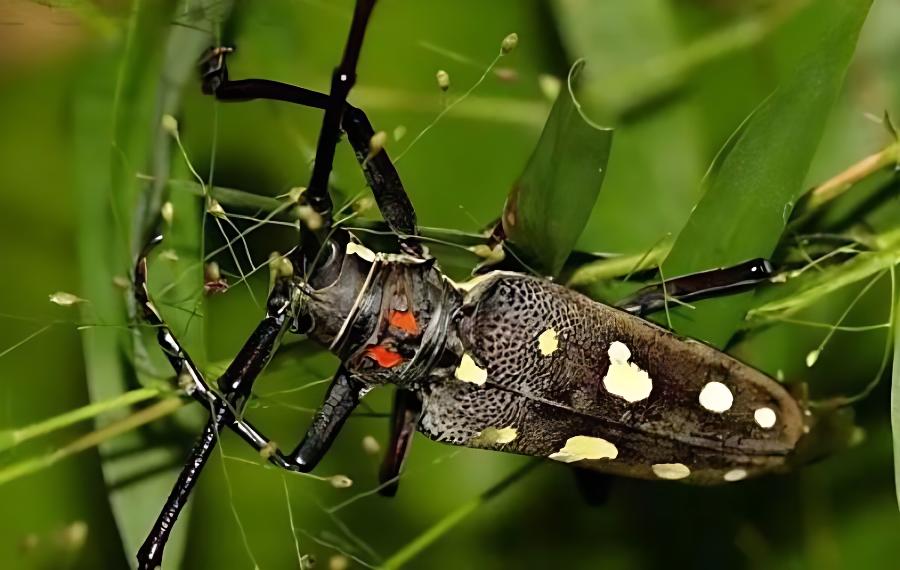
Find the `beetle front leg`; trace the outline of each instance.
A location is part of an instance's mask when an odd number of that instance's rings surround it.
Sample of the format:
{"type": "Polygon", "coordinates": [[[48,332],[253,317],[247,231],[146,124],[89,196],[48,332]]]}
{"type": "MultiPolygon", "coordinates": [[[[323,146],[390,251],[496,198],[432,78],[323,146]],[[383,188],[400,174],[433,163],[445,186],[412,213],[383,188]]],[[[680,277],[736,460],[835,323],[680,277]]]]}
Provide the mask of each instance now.
{"type": "Polygon", "coordinates": [[[773,274],[772,266],[768,260],[759,258],[733,266],[709,270],[679,277],[654,285],[643,288],[616,305],[623,310],[636,315],[643,316],[664,309],[668,300],[687,302],[707,298],[728,295],[744,291],[770,280],[773,274]]]}
{"type": "Polygon", "coordinates": [[[390,431],[390,438],[386,453],[379,472],[379,480],[381,486],[378,491],[382,496],[391,497],[396,494],[399,484],[398,478],[406,458],[421,415],[422,405],[420,398],[412,391],[399,388],[395,392],[390,431]]]}
{"type": "Polygon", "coordinates": [[[150,298],[147,286],[147,254],[162,239],[158,237],[148,244],[137,261],[134,272],[134,299],[145,321],[156,328],[158,342],[179,378],[191,382],[185,389],[193,398],[209,408],[211,416],[154,524],[137,555],[139,569],[152,569],[161,566],[164,548],[173,527],[215,446],[222,428],[231,428],[259,452],[265,452],[270,462],[280,467],[289,468],[287,460],[274,449],[270,442],[251,425],[240,418],[240,413],[250,394],[253,383],[270,359],[289,321],[293,285],[288,277],[277,280],[267,302],[267,315],[257,327],[219,381],[225,395],[224,399],[212,390],[186,351],[165,323],[150,298]]]}
{"type": "Polygon", "coordinates": [[[309,472],[315,467],[330,447],[345,422],[350,416],[368,389],[366,385],[354,377],[341,365],[328,390],[324,402],[316,413],[310,426],[301,442],[288,458],[292,469],[303,472],[309,472]]]}
{"type": "MultiPolygon", "coordinates": [[[[385,149],[371,149],[372,140],[376,132],[364,111],[345,102],[341,125],[365,174],[383,218],[392,230],[401,236],[401,246],[410,253],[418,255],[423,251],[417,239],[418,233],[415,212],[396,169],[385,149]]],[[[233,49],[220,47],[211,49],[200,63],[204,92],[215,96],[218,100],[226,102],[239,102],[259,99],[281,101],[319,109],[328,109],[329,95],[298,86],[265,79],[250,79],[232,80],[228,78],[226,57],[233,49]]]]}

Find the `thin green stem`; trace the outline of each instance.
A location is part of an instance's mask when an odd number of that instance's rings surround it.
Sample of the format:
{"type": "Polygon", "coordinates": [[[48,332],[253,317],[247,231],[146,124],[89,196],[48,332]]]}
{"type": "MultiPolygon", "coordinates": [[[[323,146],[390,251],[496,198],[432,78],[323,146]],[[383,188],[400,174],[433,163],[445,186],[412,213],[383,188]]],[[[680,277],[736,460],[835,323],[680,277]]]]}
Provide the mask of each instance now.
{"type": "Polygon", "coordinates": [[[484,492],[459,506],[390,557],[381,567],[385,570],[390,570],[400,568],[435,542],[442,536],[450,531],[463,520],[532,470],[540,461],[536,460],[527,463],[484,492]]]}
{"type": "Polygon", "coordinates": [[[0,432],[0,452],[4,451],[26,441],[39,437],[70,426],[76,423],[94,418],[109,411],[129,406],[159,396],[161,391],[155,388],[143,388],[130,391],[110,399],[90,404],[24,427],[0,432]]]}
{"type": "Polygon", "coordinates": [[[0,485],[51,467],[60,461],[148,423],[169,415],[185,404],[183,400],[176,398],[167,398],[153,405],[132,414],[103,428],[89,433],[50,453],[12,464],[0,470],[0,485]]]}

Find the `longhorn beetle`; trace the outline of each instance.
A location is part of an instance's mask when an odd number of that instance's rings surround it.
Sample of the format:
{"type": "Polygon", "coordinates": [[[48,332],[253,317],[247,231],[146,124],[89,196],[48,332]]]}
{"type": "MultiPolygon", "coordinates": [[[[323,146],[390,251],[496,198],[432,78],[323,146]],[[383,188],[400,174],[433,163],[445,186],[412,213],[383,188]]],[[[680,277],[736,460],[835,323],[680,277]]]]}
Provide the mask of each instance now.
{"type": "Polygon", "coordinates": [[[266,315],[218,381],[218,392],[209,385],[154,307],[147,290],[147,255],[161,237],[151,239],[134,266],[135,299],[145,321],[157,328],[158,343],[191,396],[211,409],[210,420],[138,555],[139,568],[160,567],[166,540],[223,428],[230,428],[277,467],[302,472],[313,470],[363,396],[376,385],[393,384],[397,387],[388,450],[380,472],[381,482],[396,481],[416,429],[438,442],[542,457],[620,476],[711,484],[738,480],[784,468],[806,428],[803,406],[772,378],[701,342],[682,338],[642,317],[663,307],[667,297],[688,300],[738,291],[767,280],[772,269],[764,259],[687,276],[643,289],[618,307],[604,305],[547,280],[512,271],[494,271],[458,285],[446,277],[418,239],[415,213],[386,151],[369,149],[374,130],[363,111],[347,103],[374,0],[357,0],[342,60],[333,73],[329,94],[263,79],[230,80],[225,63],[229,48],[212,48],[200,63],[204,91],[222,101],[279,100],[325,110],[312,175],[302,200],[322,219],[320,225],[301,223],[300,244],[279,273],[268,298],[266,315]],[[254,383],[287,331],[305,334],[337,355],[342,362],[304,438],[290,454],[281,451],[241,415],[254,383]],[[341,132],[352,145],[386,223],[397,236],[399,253],[375,253],[363,246],[352,233],[333,224],[328,178],[341,132]]]}

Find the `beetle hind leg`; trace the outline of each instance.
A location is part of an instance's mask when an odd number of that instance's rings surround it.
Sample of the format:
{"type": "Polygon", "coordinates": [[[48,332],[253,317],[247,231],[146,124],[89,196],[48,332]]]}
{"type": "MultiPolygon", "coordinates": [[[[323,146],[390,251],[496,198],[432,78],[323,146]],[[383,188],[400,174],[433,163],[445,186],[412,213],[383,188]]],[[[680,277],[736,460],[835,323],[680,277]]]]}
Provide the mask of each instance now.
{"type": "Polygon", "coordinates": [[[773,275],[772,264],[766,259],[758,258],[733,266],[709,270],[679,277],[643,288],[616,305],[626,312],[642,316],[664,309],[669,300],[684,302],[734,294],[751,289],[770,280],[773,275]]]}

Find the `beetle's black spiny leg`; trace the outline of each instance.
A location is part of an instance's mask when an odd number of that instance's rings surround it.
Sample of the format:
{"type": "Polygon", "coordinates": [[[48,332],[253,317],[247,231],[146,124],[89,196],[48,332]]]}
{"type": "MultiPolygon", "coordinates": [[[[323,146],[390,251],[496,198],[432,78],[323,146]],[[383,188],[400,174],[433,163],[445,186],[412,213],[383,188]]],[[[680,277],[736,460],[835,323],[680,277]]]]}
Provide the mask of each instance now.
{"type": "Polygon", "coordinates": [[[302,472],[308,472],[315,468],[338,434],[341,428],[356,407],[367,390],[366,386],[347,372],[342,366],[336,374],[327,392],[325,400],[315,415],[302,441],[290,455],[289,460],[293,468],[302,472]]]}
{"type": "Polygon", "coordinates": [[[768,260],[758,258],[733,266],[709,270],[666,280],[664,289],[662,284],[652,285],[639,290],[628,298],[617,304],[618,307],[630,313],[642,316],[664,309],[668,300],[687,302],[707,298],[728,295],[748,290],[770,280],[773,274],[772,266],[768,260]]]}
{"type": "Polygon", "coordinates": [[[390,437],[386,452],[379,473],[379,492],[382,496],[391,497],[396,494],[399,484],[398,480],[420,418],[422,405],[420,399],[414,392],[398,388],[395,393],[390,430],[390,437]]]}
{"type": "Polygon", "coordinates": [[[230,428],[275,465],[287,469],[294,469],[268,439],[240,417],[253,383],[271,357],[291,319],[291,300],[294,285],[289,277],[278,278],[268,300],[266,317],[256,328],[237,356],[220,379],[219,383],[225,394],[224,398],[212,390],[187,353],[165,323],[150,298],[147,286],[147,256],[153,247],[161,241],[161,236],[149,241],[136,263],[134,273],[134,297],[144,319],[157,329],[157,340],[180,380],[184,380],[186,392],[211,410],[211,416],[201,437],[195,445],[186,464],[138,554],[138,568],[152,569],[161,565],[165,545],[171,531],[216,443],[221,428],[230,428]]]}

